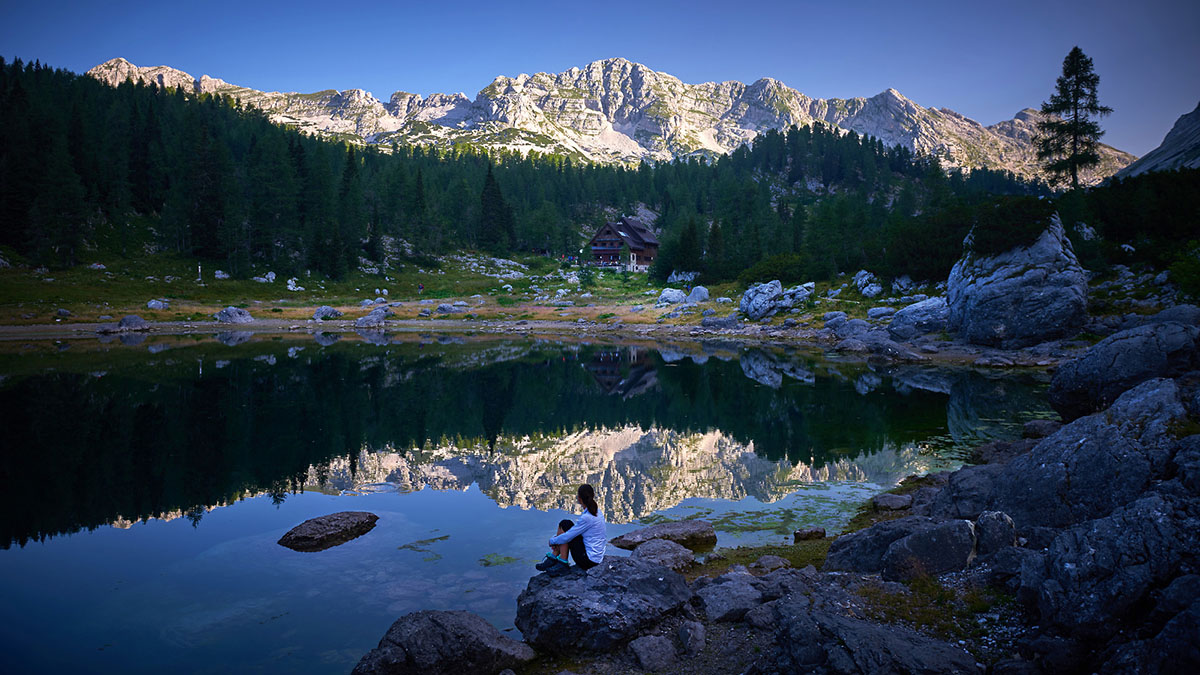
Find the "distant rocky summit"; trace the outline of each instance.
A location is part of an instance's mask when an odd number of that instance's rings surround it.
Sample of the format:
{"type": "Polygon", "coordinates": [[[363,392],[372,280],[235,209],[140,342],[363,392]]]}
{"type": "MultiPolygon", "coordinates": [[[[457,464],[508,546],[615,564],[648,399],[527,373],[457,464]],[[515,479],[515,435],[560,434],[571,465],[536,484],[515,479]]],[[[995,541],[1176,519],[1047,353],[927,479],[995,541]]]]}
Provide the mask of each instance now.
{"type": "Polygon", "coordinates": [[[948,281],[948,329],[971,343],[1014,349],[1072,335],[1083,326],[1087,313],[1087,278],[1057,215],[1032,245],[1018,247],[995,256],[984,256],[968,253],[954,265],[948,281]]]}
{"type": "MultiPolygon", "coordinates": [[[[89,69],[88,75],[115,86],[128,79],[190,92],[230,96],[268,113],[273,121],[318,134],[357,138],[367,143],[432,145],[468,144],[486,148],[561,154],[600,163],[631,163],[643,160],[662,161],[695,154],[718,155],[730,152],[767,130],[823,123],[877,138],[889,145],[900,145],[919,155],[936,155],[947,165],[1008,170],[1025,177],[1041,176],[1032,139],[1040,113],[1025,108],[1012,119],[986,126],[951,110],[921,107],[892,88],[868,98],[814,99],[769,77],[747,84],[735,81],[687,84],[672,76],[620,58],[605,59],[559,73],[499,77],[472,98],[460,93],[422,96],[398,90],[385,102],[360,89],[309,93],[261,92],[204,75],[198,78],[167,66],[139,67],[119,57],[89,69]]],[[[1133,156],[1102,144],[1100,165],[1082,177],[1092,185],[1134,161],[1133,156]]]]}
{"type": "Polygon", "coordinates": [[[1141,158],[1117,172],[1116,176],[1120,178],[1129,177],[1153,171],[1166,171],[1189,168],[1200,168],[1200,104],[1191,112],[1183,115],[1178,119],[1159,146],[1141,158]]]}

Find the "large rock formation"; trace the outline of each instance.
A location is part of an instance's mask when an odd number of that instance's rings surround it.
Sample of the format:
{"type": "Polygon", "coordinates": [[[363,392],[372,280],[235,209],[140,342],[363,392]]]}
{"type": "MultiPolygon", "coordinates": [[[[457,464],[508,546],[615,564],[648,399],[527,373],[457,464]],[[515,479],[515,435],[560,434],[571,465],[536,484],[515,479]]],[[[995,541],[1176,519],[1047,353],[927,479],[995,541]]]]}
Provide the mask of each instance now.
{"type": "Polygon", "coordinates": [[[1083,355],[1064,364],[1055,373],[1049,392],[1050,402],[1064,418],[1070,420],[1108,407],[1125,391],[1148,379],[1175,376],[1200,367],[1200,327],[1170,322],[1149,324],[1116,333],[1089,348],[1083,355]]]}
{"type": "Polygon", "coordinates": [[[571,654],[608,651],[649,629],[680,610],[692,597],[692,592],[682,576],[662,566],[629,558],[611,557],[586,572],[574,568],[565,576],[557,577],[541,574],[532,578],[517,600],[516,626],[530,644],[541,650],[555,654],[571,654]]]}
{"type": "MultiPolygon", "coordinates": [[[[749,84],[734,81],[687,84],[670,75],[621,58],[606,59],[562,72],[497,78],[472,99],[462,94],[421,96],[397,91],[385,102],[362,90],[326,91],[306,94],[256,91],[206,76],[198,78],[167,66],[140,68],[119,57],[92,68],[87,74],[115,86],[128,79],[198,93],[227,95],[267,112],[274,121],[319,134],[357,137],[368,143],[449,145],[460,143],[511,150],[561,154],[591,161],[623,163],[664,160],[697,153],[724,154],[752,140],[765,130],[822,122],[879,139],[889,146],[900,144],[918,155],[936,154],[948,165],[1011,170],[1025,177],[1041,176],[1032,139],[1040,114],[1024,109],[1014,119],[986,127],[951,110],[921,107],[892,88],[869,98],[815,100],[768,77],[749,84]]],[[[1131,155],[1100,145],[1101,165],[1082,177],[1087,184],[1095,183],[1136,159],[1131,155]]]]}
{"type": "Polygon", "coordinates": [[[1120,170],[1116,175],[1123,178],[1153,171],[1167,171],[1188,168],[1200,168],[1200,103],[1194,110],[1181,116],[1175,123],[1159,146],[1141,158],[1120,170]]]}
{"type": "Polygon", "coordinates": [[[945,297],[938,296],[915,303],[902,308],[893,315],[887,330],[892,337],[897,340],[910,340],[921,335],[945,330],[949,316],[949,309],[945,297]]]}
{"type": "Polygon", "coordinates": [[[363,657],[353,671],[354,675],[459,675],[465,673],[497,673],[505,669],[517,668],[535,658],[535,653],[529,646],[505,636],[483,618],[466,611],[436,611],[426,610],[405,615],[393,623],[378,645],[363,657]]]}
{"type": "Polygon", "coordinates": [[[980,256],[969,252],[954,265],[948,281],[948,328],[969,342],[1006,348],[1019,348],[1070,335],[1078,331],[1086,318],[1087,295],[1087,279],[1056,214],[1047,229],[1029,246],[1019,247],[995,256],[980,256]]]}

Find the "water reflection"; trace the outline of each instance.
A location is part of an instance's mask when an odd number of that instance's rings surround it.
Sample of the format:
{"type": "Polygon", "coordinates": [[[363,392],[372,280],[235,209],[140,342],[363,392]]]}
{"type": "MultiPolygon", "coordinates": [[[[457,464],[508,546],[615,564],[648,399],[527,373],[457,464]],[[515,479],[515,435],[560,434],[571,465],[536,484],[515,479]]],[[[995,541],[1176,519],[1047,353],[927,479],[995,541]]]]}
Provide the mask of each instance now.
{"type": "Polygon", "coordinates": [[[110,358],[103,377],[95,377],[95,356],[26,370],[0,383],[0,404],[12,420],[0,472],[6,478],[0,546],[147,517],[188,517],[198,524],[209,507],[268,492],[278,501],[298,490],[350,491],[479,488],[499,505],[544,509],[571,506],[565,489],[583,481],[598,484],[613,522],[628,522],[694,497],[778,499],[806,481],[837,479],[885,483],[931,466],[968,443],[1009,432],[1018,413],[1040,411],[1037,381],[915,368],[873,370],[865,363],[832,364],[810,357],[759,350],[736,351],[725,345],[657,350],[503,341],[427,340],[421,344],[393,342],[383,349],[321,333],[316,343],[247,342],[233,332],[224,345],[177,345],[169,360],[110,358]]]}

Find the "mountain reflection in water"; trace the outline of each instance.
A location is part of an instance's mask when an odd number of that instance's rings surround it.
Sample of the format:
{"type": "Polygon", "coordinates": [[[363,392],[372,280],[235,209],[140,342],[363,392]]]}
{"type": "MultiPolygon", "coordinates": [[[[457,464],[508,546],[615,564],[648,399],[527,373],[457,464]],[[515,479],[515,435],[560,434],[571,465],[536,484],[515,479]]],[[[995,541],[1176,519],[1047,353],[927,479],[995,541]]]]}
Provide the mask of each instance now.
{"type": "Polygon", "coordinates": [[[693,497],[778,499],[805,482],[839,480],[887,483],[940,464],[968,445],[1008,432],[1016,422],[1043,410],[1036,379],[907,366],[882,368],[754,349],[657,350],[507,341],[372,346],[346,340],[298,346],[249,339],[169,349],[107,364],[105,370],[48,356],[46,366],[0,380],[0,402],[10,421],[0,472],[6,479],[0,546],[149,517],[188,516],[198,523],[207,508],[268,492],[279,502],[295,491],[462,490],[474,484],[500,505],[542,509],[571,507],[573,486],[584,481],[596,484],[612,522],[630,522],[693,497]]]}

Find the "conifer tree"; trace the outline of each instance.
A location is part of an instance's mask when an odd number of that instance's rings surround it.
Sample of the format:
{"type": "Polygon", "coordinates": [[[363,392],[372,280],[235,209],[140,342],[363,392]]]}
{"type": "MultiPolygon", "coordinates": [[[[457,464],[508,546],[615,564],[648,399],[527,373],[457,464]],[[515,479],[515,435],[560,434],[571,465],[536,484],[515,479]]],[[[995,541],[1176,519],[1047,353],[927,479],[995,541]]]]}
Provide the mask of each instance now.
{"type": "Polygon", "coordinates": [[[494,175],[490,161],[481,196],[481,205],[479,235],[479,242],[482,247],[493,252],[500,252],[507,248],[513,228],[513,214],[504,199],[494,175]]]}
{"type": "Polygon", "coordinates": [[[1113,109],[1099,104],[1097,92],[1099,78],[1093,69],[1093,61],[1076,45],[1064,59],[1062,75],[1057,79],[1055,92],[1041,107],[1041,112],[1048,118],[1038,122],[1037,154],[1055,184],[1069,181],[1073,190],[1079,188],[1079,170],[1098,165],[1101,158],[1097,151],[1098,142],[1103,133],[1095,119],[1110,114],[1113,109]]]}

